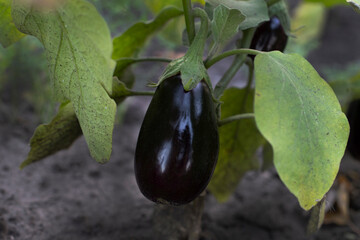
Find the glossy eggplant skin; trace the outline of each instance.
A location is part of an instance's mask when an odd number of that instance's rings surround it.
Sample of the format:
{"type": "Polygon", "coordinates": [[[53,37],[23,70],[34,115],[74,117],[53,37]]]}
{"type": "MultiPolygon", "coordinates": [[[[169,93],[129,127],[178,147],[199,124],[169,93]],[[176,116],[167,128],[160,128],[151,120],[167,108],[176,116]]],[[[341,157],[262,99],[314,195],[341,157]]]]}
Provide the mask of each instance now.
{"type": "Polygon", "coordinates": [[[349,122],[350,128],[350,133],[347,146],[347,151],[356,159],[360,160],[360,99],[351,102],[348,109],[347,113],[347,117],[349,122]]]}
{"type": "MultiPolygon", "coordinates": [[[[269,51],[273,51],[277,50],[283,52],[286,46],[288,38],[282,26],[278,17],[274,16],[268,21],[260,25],[256,30],[253,37],[250,47],[252,49],[268,52],[269,51]]],[[[254,59],[254,54],[250,56],[254,59]]]]}
{"type": "Polygon", "coordinates": [[[208,185],[217,161],[219,148],[219,139],[216,116],[212,97],[208,86],[202,81],[193,89],[187,92],[183,89],[180,74],[163,81],[158,87],[147,111],[140,130],[135,155],[135,174],[138,185],[143,195],[154,202],[173,205],[180,205],[188,203],[195,199],[208,185]]]}

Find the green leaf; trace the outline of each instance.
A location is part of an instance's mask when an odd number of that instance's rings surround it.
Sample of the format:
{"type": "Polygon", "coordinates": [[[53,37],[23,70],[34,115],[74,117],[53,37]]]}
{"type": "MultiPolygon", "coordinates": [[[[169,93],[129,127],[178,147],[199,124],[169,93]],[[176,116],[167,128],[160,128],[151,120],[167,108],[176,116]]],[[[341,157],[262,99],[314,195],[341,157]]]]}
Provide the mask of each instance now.
{"type": "MultiPolygon", "coordinates": [[[[254,161],[254,156],[256,151],[261,145],[265,143],[264,139],[257,129],[254,119],[244,119],[221,126],[219,129],[220,141],[220,148],[218,162],[212,179],[209,185],[209,189],[220,202],[226,201],[235,190],[240,180],[245,173],[250,170],[259,168],[258,164],[254,161]]],[[[230,88],[225,91],[221,99],[224,103],[221,107],[221,111],[222,119],[238,114],[253,112],[253,106],[254,92],[252,91],[247,94],[245,89],[230,88]]]]}
{"type": "MultiPolygon", "coordinates": [[[[44,124],[37,127],[30,141],[30,146],[31,148],[26,160],[22,162],[20,168],[22,169],[31,164],[39,161],[61,150],[69,148],[77,138],[82,135],[82,131],[74,110],[73,105],[69,102],[65,102],[60,107],[58,112],[49,124],[44,124]]],[[[128,88],[131,88],[133,83],[131,75],[127,74],[122,77],[123,83],[116,78],[113,79],[113,97],[116,101],[118,105],[121,103],[129,93],[128,88]]]]}
{"type": "Polygon", "coordinates": [[[319,44],[319,40],[321,36],[324,27],[326,15],[326,9],[322,4],[318,3],[302,3],[297,7],[295,11],[295,15],[292,21],[292,29],[295,31],[292,33],[296,36],[290,39],[287,48],[287,52],[293,53],[297,53],[303,56],[307,56],[309,52],[316,48],[319,44]]]}
{"type": "Polygon", "coordinates": [[[33,136],[30,141],[30,145],[31,149],[28,155],[26,160],[22,163],[20,167],[21,169],[46,157],[55,153],[60,150],[70,147],[75,140],[82,135],[82,132],[77,118],[72,105],[70,102],[68,102],[61,105],[59,111],[50,123],[38,126],[33,136]]]}
{"type": "Polygon", "coordinates": [[[9,0],[0,0],[0,44],[5,48],[24,37],[25,35],[19,31],[17,29],[14,24],[11,14],[11,1],[9,0]]]}
{"type": "Polygon", "coordinates": [[[241,12],[241,14],[245,16],[246,17],[244,21],[239,25],[239,29],[243,30],[254,27],[258,26],[260,22],[268,21],[269,19],[267,5],[265,1],[263,0],[250,0],[252,1],[244,0],[208,0],[206,1],[215,6],[221,5],[225,6],[230,9],[235,9],[241,12]]]}
{"type": "Polygon", "coordinates": [[[332,7],[338,5],[344,5],[346,4],[345,0],[305,0],[305,2],[321,3],[322,4],[327,7],[332,7]]]}
{"type": "Polygon", "coordinates": [[[257,55],[255,59],[256,90],[255,97],[255,115],[256,123],[261,133],[272,145],[274,153],[274,163],[281,179],[292,193],[297,197],[302,208],[308,210],[320,201],[332,185],[338,171],[340,162],[345,150],[349,133],[349,124],[332,89],[318,74],[314,68],[302,57],[296,54],[284,54],[277,51],[257,55]]]}
{"type": "Polygon", "coordinates": [[[131,90],[127,87],[126,83],[123,82],[118,79],[119,78],[114,77],[113,88],[112,94],[112,98],[116,99],[116,102],[121,102],[124,98],[125,97],[131,95],[131,90]]]}
{"type": "Polygon", "coordinates": [[[161,76],[157,84],[156,84],[157,86],[160,85],[161,82],[170,77],[174,76],[179,73],[184,62],[184,57],[183,57],[176,59],[169,63],[161,76]]]}
{"type": "Polygon", "coordinates": [[[354,9],[356,11],[359,13],[360,13],[360,0],[347,0],[347,1],[354,9]]]}
{"type": "Polygon", "coordinates": [[[203,78],[208,85],[211,90],[212,90],[211,82],[208,74],[203,62],[203,58],[204,50],[208,34],[209,20],[207,15],[205,11],[198,8],[193,11],[194,15],[201,18],[201,24],[200,28],[195,37],[191,45],[183,58],[182,64],[180,68],[181,77],[183,86],[184,86],[184,90],[189,91],[195,87],[203,78]]]}
{"type": "Polygon", "coordinates": [[[228,8],[222,5],[220,5],[215,8],[213,18],[211,25],[212,33],[215,41],[215,45],[218,50],[221,50],[221,47],[225,45],[238,31],[238,25],[245,20],[245,16],[241,14],[238,10],[228,8]]]}
{"type": "Polygon", "coordinates": [[[60,6],[49,6],[50,9],[44,9],[44,5],[39,6],[37,1],[31,4],[24,4],[24,0],[13,0],[12,14],[16,25],[22,32],[33,35],[39,39],[44,45],[56,97],[61,101],[71,101],[93,158],[100,163],[104,163],[109,160],[112,148],[112,138],[116,109],[116,103],[108,96],[112,89],[112,75],[115,64],[111,59],[112,46],[110,33],[106,23],[91,4],[83,0],[71,0],[63,1],[60,6]]]}
{"type": "Polygon", "coordinates": [[[125,57],[131,57],[138,52],[144,45],[149,37],[157,31],[161,29],[168,21],[183,14],[183,12],[177,8],[173,7],[170,7],[163,9],[155,19],[149,22],[145,23],[143,22],[137,23],[132,26],[121,35],[118,37],[114,38],[113,42],[114,48],[112,56],[113,59],[117,59],[125,57]]]}

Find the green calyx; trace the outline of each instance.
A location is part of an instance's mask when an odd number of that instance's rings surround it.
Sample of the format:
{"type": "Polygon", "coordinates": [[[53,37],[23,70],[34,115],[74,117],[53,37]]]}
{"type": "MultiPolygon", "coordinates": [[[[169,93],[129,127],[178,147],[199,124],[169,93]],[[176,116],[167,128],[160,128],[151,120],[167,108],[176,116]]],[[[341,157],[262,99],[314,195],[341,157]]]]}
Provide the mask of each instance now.
{"type": "Polygon", "coordinates": [[[211,82],[203,61],[204,47],[207,39],[209,24],[209,19],[205,11],[199,8],[195,8],[193,11],[193,16],[201,18],[201,26],[192,43],[186,54],[183,57],[176,59],[169,64],[160,78],[159,83],[158,81],[157,86],[161,84],[161,82],[168,78],[180,73],[184,90],[189,91],[196,87],[196,86],[201,80],[205,80],[206,83],[212,91],[211,82]]]}

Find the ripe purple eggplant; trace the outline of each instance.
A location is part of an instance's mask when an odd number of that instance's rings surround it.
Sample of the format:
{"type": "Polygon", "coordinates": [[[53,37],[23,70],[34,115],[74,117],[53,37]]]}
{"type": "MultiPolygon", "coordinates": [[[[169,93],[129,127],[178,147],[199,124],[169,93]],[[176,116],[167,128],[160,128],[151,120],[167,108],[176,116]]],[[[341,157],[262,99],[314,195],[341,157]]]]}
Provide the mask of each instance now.
{"type": "Polygon", "coordinates": [[[157,203],[180,205],[188,203],[195,199],[207,186],[214,171],[218,156],[219,146],[219,139],[216,114],[212,97],[209,87],[202,80],[193,90],[185,91],[182,84],[180,74],[165,80],[159,85],[153,97],[142,124],[138,138],[135,155],[135,174],[138,186],[145,197],[157,203]]]}
{"type": "MultiPolygon", "coordinates": [[[[256,30],[253,37],[250,47],[252,49],[268,52],[269,51],[273,51],[277,50],[283,52],[285,48],[287,43],[288,37],[284,30],[278,17],[273,16],[270,20],[261,24],[256,30]]],[[[254,54],[250,56],[254,59],[254,54]]]]}
{"type": "Polygon", "coordinates": [[[350,103],[347,113],[347,117],[349,122],[350,128],[350,133],[347,146],[347,151],[356,159],[360,160],[360,100],[355,100],[350,103]]]}

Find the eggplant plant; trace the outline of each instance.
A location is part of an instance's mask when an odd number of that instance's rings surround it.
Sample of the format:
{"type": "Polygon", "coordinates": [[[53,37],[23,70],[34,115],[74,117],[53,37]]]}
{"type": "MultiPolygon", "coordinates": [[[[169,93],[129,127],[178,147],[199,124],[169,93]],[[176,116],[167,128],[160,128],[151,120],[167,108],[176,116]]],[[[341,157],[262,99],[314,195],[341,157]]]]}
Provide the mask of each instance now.
{"type": "MultiPolygon", "coordinates": [[[[109,161],[112,149],[112,137],[117,106],[127,97],[144,96],[153,96],[152,100],[141,127],[134,158],[135,174],[141,192],[149,199],[160,204],[182,205],[187,204],[197,198],[203,191],[208,190],[220,202],[226,201],[233,192],[246,171],[254,169],[253,159],[258,150],[269,144],[273,152],[272,159],[280,179],[298,200],[300,207],[307,211],[322,202],[334,181],[347,145],[349,134],[349,123],[333,90],[304,57],[298,54],[284,52],[288,39],[296,35],[291,26],[286,0],[208,0],[156,1],[156,6],[164,7],[152,21],[136,23],[113,39],[106,23],[94,6],[85,0],[54,0],[50,1],[20,0],[0,0],[0,42],[5,48],[28,34],[34,36],[44,45],[55,98],[61,104],[51,123],[38,126],[30,142],[31,149],[26,160],[21,164],[23,168],[70,146],[79,136],[84,135],[91,155],[98,163],[104,164],[109,161]],[[183,39],[188,49],[182,58],[171,59],[139,55],[149,39],[157,34],[166,24],[183,19],[185,28],[183,39]],[[131,78],[137,75],[130,67],[138,62],[164,62],[169,64],[158,79],[147,79],[157,91],[141,92],[133,90],[131,78]],[[213,86],[208,69],[229,56],[236,56],[220,80],[213,86]],[[228,87],[241,67],[248,68],[247,85],[243,88],[228,87]]],[[[358,1],[350,1],[352,7],[359,9],[358,1]]]]}

